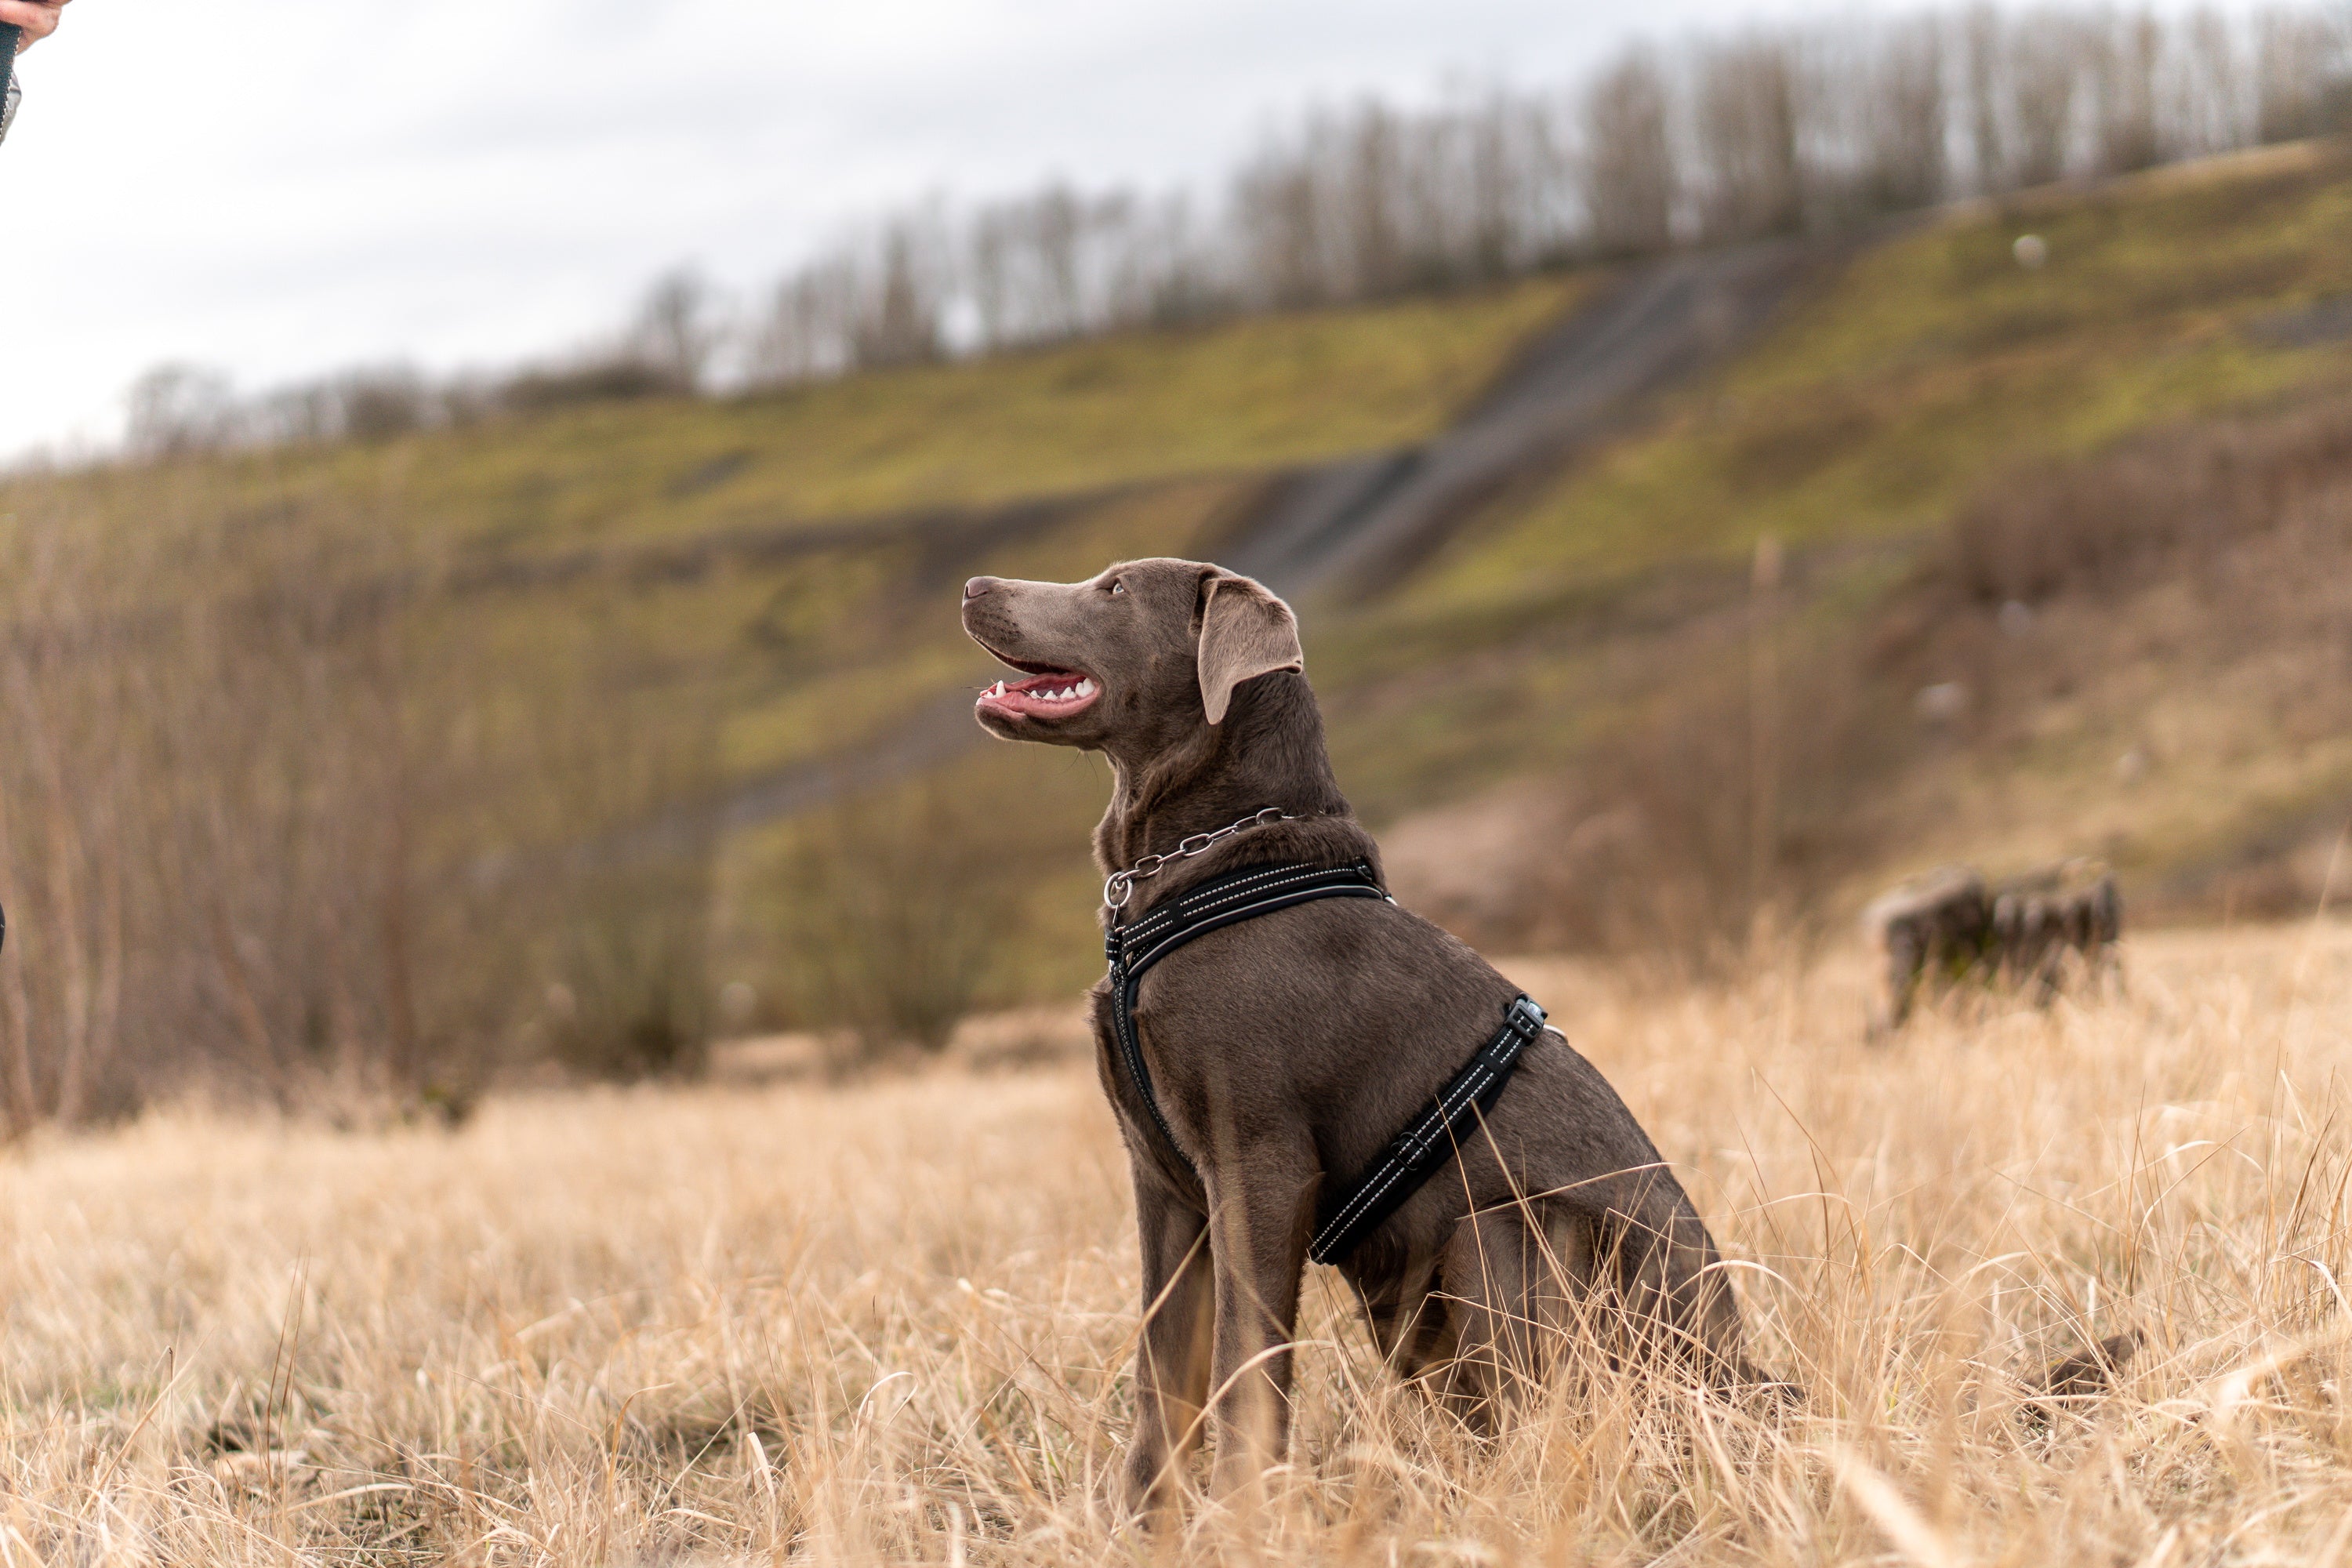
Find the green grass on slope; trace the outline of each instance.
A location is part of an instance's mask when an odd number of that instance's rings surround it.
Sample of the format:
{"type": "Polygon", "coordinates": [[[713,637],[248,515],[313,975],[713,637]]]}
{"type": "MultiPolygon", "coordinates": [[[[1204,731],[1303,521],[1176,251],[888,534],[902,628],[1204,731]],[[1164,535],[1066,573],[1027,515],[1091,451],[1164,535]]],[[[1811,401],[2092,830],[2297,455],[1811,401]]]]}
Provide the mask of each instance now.
{"type": "MultiPolygon", "coordinates": [[[[1419,440],[1439,429],[1496,375],[1526,335],[1566,309],[1583,279],[1538,278],[1480,294],[1244,320],[1193,330],[1139,332],[983,361],[858,375],[797,390],[732,400],[614,403],[436,433],[382,447],[352,446],[179,465],[177,485],[215,493],[220,506],[247,506],[281,494],[333,490],[381,499],[433,537],[480,549],[525,552],[947,507],[968,507],[1194,475],[1261,470],[1419,440]]],[[[62,482],[104,488],[103,475],[62,482]]]]}
{"type": "MultiPolygon", "coordinates": [[[[957,608],[962,571],[911,572],[903,552],[851,552],[773,571],[738,570],[702,587],[678,626],[699,625],[710,657],[732,672],[734,701],[722,748],[726,773],[740,777],[847,751],[886,735],[953,687],[974,692],[1002,669],[963,634],[957,608]]],[[[1086,577],[1112,559],[1193,549],[1230,498],[1230,484],[1195,481],[1167,484],[1096,504],[1021,542],[965,563],[973,571],[1059,581],[1086,577]]]]}
{"type": "Polygon", "coordinates": [[[2352,289],[2352,171],[2337,153],[2294,148],[2158,173],[2092,195],[2044,193],[2005,210],[1967,209],[1871,248],[1746,354],[1665,400],[1655,418],[1530,496],[1507,497],[1428,568],[1383,602],[1310,610],[1310,656],[1350,795],[1381,817],[1465,793],[1517,772],[1563,765],[1610,734],[1629,691],[1675,679],[1663,638],[1693,617],[1739,614],[1748,553],[1759,535],[1832,549],[1834,579],[1808,590],[1822,615],[1849,617],[1874,606],[1965,495],[2019,463],[2087,452],[2150,425],[2276,397],[2352,372],[2342,344],[2291,350],[2248,328],[2311,300],[2352,289]],[[2039,272],[2020,268],[2011,247],[2026,231],[2044,236],[2051,258],[2039,272]]]}
{"type": "Polygon", "coordinates": [[[2338,153],[2301,146],[2195,169],[2160,172],[2090,196],[2042,195],[2006,208],[1970,208],[1872,249],[1733,367],[1673,399],[1656,425],[1577,468],[1539,499],[1470,534],[1399,599],[1402,608],[1443,616],[1558,592],[1678,558],[1737,555],[1767,533],[1795,542],[1903,533],[1939,521],[1968,489],[2022,458],[2080,454],[2161,419],[2213,412],[2341,372],[2342,351],[2277,347],[2245,329],[2263,316],[2352,286],[2352,174],[2338,153]],[[2046,238],[2049,260],[2039,271],[2020,267],[2011,247],[2028,231],[2046,238]]]}
{"type": "Polygon", "coordinates": [[[730,488],[729,505],[755,504],[801,516],[858,513],[942,503],[981,503],[1178,474],[1269,468],[1418,440],[1438,430],[1494,374],[1526,334],[1564,309],[1578,285],[1573,280],[1540,279],[1474,298],[1412,301],[1376,309],[1267,318],[1194,331],[1128,335],[974,364],[866,376],[729,408],[730,435],[759,454],[730,488]]]}

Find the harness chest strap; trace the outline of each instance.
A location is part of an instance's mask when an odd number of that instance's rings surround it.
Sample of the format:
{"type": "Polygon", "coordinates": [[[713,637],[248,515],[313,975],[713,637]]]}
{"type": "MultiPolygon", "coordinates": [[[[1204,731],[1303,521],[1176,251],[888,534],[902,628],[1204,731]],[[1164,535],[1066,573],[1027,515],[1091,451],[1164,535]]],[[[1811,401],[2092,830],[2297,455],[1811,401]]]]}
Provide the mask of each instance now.
{"type": "MultiPolygon", "coordinates": [[[[1163,1142],[1187,1170],[1194,1169],[1158,1104],[1133,1020],[1142,974],[1169,953],[1208,931],[1317,900],[1339,897],[1390,899],[1366,861],[1338,867],[1262,865],[1217,879],[1159,906],[1130,925],[1112,925],[1106,937],[1113,1026],[1121,1061],[1163,1142]]],[[[1523,995],[1507,1006],[1502,1027],[1361,1175],[1327,1202],[1308,1254],[1316,1262],[1338,1263],[1410,1198],[1454,1153],[1463,1130],[1499,1095],[1525,1048],[1544,1028],[1545,1012],[1523,995]]]]}

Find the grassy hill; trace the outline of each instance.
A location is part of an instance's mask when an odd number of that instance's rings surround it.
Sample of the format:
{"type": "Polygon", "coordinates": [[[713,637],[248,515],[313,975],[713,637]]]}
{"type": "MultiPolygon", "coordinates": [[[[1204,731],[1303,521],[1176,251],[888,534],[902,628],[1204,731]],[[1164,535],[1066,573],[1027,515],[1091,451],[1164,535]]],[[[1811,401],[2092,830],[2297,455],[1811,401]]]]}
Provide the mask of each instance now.
{"type": "MultiPolygon", "coordinates": [[[[2105,849],[2168,897],[2330,810],[2346,765],[2308,703],[2255,717],[2213,612],[2152,609],[2221,556],[2176,551],[2135,577],[2028,595],[2035,626],[2070,627],[2065,659],[1986,639],[2003,609],[1960,582],[1954,531],[2007,490],[2045,489],[2146,434],[2284,416],[2347,383],[2352,360],[2326,305],[2352,287],[2352,174],[2336,150],[2312,144],[1935,215],[1857,246],[1749,347],[1624,418],[1618,434],[1496,496],[1403,582],[1372,598],[1302,605],[1344,781],[1371,820],[1427,837],[1463,808],[1507,826],[1489,864],[1530,864],[1631,801],[1649,803],[1647,850],[1591,885],[1661,865],[1725,909],[1700,926],[1835,907],[1872,879],[1932,856],[2105,849]],[[1914,695],[1938,682],[1969,687],[1964,723],[1923,725],[1914,695]],[[2118,758],[2170,755],[2135,796],[2116,792],[2118,758]],[[2203,765],[2199,736],[2226,731],[2233,767],[2203,765]],[[2163,624],[2179,636],[2122,648],[2120,626],[2163,624]],[[2047,242],[2046,264],[2022,267],[2012,243],[2028,231],[2047,242]],[[2139,733],[2161,705],[2167,740],[2139,733]]],[[[1130,553],[1214,554],[1236,536],[1266,478],[1302,464],[1423,440],[1474,402],[1528,338],[1609,282],[1599,274],[1548,278],[1488,293],[1138,335],[732,400],[611,403],[362,445],[191,458],[0,484],[0,526],[22,560],[47,538],[108,542],[79,573],[73,615],[124,626],[203,592],[253,594],[249,556],[270,562],[266,597],[421,598],[434,629],[401,668],[496,683],[501,714],[449,728],[435,756],[470,756],[547,689],[593,713],[577,672],[610,664],[636,698],[604,706],[620,754],[639,713],[708,720],[697,761],[597,797],[598,832],[886,745],[989,668],[956,628],[953,584],[973,571],[1068,579],[1130,553]]],[[[1099,806],[1104,775],[1087,760],[975,748],[917,779],[873,774],[824,812],[741,826],[716,851],[721,978],[748,975],[785,1012],[823,1011],[822,952],[853,941],[827,910],[875,875],[955,887],[1005,884],[979,993],[997,1001],[1067,988],[1092,970],[1082,829],[1099,806]],[[978,863],[943,852],[982,838],[978,863]]],[[[1519,876],[1503,897],[1454,911],[1487,941],[1607,941],[1584,894],[1519,876]]],[[[2260,637],[2262,658],[2302,670],[2321,655],[2260,637]]],[[[478,824],[465,840],[478,864],[499,831],[478,824]]],[[[2306,538],[2297,570],[2336,562],[2306,538]]]]}
{"type": "MultiPolygon", "coordinates": [[[[2067,689],[1991,676],[1979,642],[2002,605],[1951,592],[1955,520],[2018,493],[2042,493],[2142,440],[2159,453],[2196,446],[2219,415],[2274,421],[2329,398],[2352,369],[2341,330],[2314,330],[2352,281],[2352,184],[2334,151],[2306,146],[1942,215],[1869,247],[1753,349],[1666,399],[1637,431],[1499,502],[1385,602],[1349,607],[1327,627],[1318,675],[1350,790],[1391,821],[1514,773],[1551,781],[1534,831],[1562,837],[1619,798],[1675,792],[1695,774],[1717,798],[1684,802],[1685,856],[1716,860],[1710,897],[1739,902],[1759,700],[1775,725],[1787,847],[1793,896],[1849,909],[1874,879],[1950,856],[2012,865],[2052,854],[2105,852],[2174,907],[2215,909],[2232,897],[2206,871],[2252,854],[2222,846],[2278,837],[2281,821],[2321,822],[2352,790],[2336,749],[2308,735],[2315,710],[2249,703],[2226,656],[2327,668],[2327,647],[2286,642],[2286,587],[2231,624],[2172,603],[2216,558],[2193,552],[2148,564],[2146,581],[2031,595],[2040,630],[1997,644],[2001,660],[2037,664],[2067,689]],[[1934,730],[1911,711],[1918,689],[1950,680],[1973,688],[1966,722],[1934,730]],[[1761,540],[1786,553],[1781,586],[1759,595],[1750,570],[1761,540]],[[2041,268],[2021,267],[2012,242],[2030,231],[2049,247],[2041,268]],[[1760,650],[1781,687],[1759,699],[1752,677],[1760,650]]],[[[1482,933],[1500,941],[1536,917],[1507,898],[1482,933]]],[[[1482,867],[1507,883],[1526,845],[1482,867]]],[[[1524,810],[1524,788],[1491,796],[1496,811],[1524,810]]],[[[2035,525],[2063,535],[2072,514],[2061,507],[2035,525]]],[[[2275,560],[2240,571],[2301,580],[2275,560]]]]}
{"type": "Polygon", "coordinates": [[[1508,498],[1344,640],[1346,668],[1377,683],[1403,664],[1438,662],[1454,647],[1494,645],[1503,628],[1520,629],[1531,660],[1464,670],[1444,697],[1460,712],[1517,709],[1495,684],[1560,680],[1580,655],[1544,657],[1548,638],[1581,646],[1573,629],[1603,605],[1655,586],[1659,575],[1744,570],[1758,539],[1847,558],[1843,590],[1864,600],[1938,530],[1970,492],[2033,459],[2088,454],[2133,432],[2198,415],[2284,399],[2340,379],[2352,365],[2339,342],[2301,347],[2263,327],[2352,283],[2352,184],[2331,153],[2301,146],[2160,173],[2092,195],[2042,192],[2001,207],[1963,207],[1869,249],[1750,353],[1674,396],[1643,429],[1538,489],[1508,498]],[[2011,243],[2028,231],[2044,237],[2051,259],[2036,271],[2018,265],[2011,243]]]}

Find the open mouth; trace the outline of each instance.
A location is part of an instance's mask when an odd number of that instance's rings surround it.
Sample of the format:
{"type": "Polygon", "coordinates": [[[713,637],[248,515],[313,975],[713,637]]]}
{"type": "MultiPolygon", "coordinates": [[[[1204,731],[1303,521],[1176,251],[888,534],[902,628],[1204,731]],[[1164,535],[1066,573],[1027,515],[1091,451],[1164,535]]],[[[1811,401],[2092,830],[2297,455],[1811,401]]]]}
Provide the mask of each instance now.
{"type": "Polygon", "coordinates": [[[1068,718],[1091,706],[1101,694],[1098,683],[1085,672],[1029,664],[996,656],[1029,675],[1027,679],[1010,684],[1001,679],[979,695],[976,709],[1003,716],[1050,720],[1068,718]]]}

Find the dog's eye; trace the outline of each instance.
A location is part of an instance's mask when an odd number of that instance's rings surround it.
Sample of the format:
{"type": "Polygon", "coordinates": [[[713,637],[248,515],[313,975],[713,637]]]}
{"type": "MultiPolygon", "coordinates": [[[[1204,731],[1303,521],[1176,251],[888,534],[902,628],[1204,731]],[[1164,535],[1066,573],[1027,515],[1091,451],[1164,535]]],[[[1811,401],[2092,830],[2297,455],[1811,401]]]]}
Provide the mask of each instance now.
{"type": "Polygon", "coordinates": [[[1115,596],[1124,595],[1127,591],[1122,581],[1115,579],[1109,585],[1108,592],[1115,596]]]}

